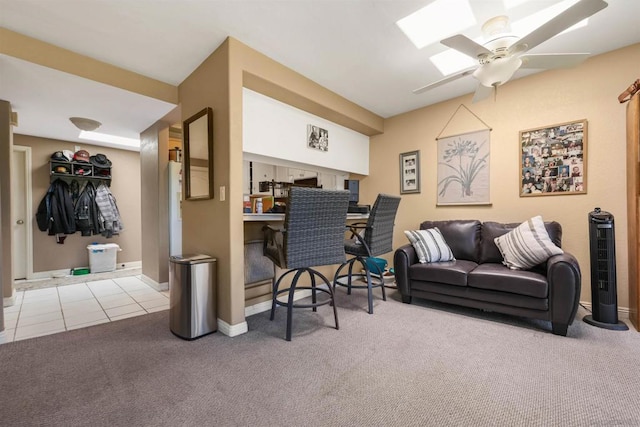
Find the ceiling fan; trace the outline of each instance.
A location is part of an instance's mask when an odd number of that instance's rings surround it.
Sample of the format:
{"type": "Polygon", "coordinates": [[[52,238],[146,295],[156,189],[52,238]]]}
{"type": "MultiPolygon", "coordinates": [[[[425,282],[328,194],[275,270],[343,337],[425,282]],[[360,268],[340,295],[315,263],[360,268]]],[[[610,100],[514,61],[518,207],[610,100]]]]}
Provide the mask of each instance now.
{"type": "Polygon", "coordinates": [[[478,65],[458,72],[413,91],[418,94],[466,76],[471,75],[479,81],[473,100],[474,103],[489,97],[501,85],[507,82],[519,68],[546,69],[568,67],[574,66],[585,60],[589,53],[551,54],[524,54],[524,53],[608,6],[604,0],[581,0],[519,40],[515,35],[509,33],[508,20],[507,16],[499,16],[491,19],[483,25],[482,30],[488,40],[484,45],[479,44],[462,34],[455,35],[440,41],[445,45],[478,60],[478,65]]]}

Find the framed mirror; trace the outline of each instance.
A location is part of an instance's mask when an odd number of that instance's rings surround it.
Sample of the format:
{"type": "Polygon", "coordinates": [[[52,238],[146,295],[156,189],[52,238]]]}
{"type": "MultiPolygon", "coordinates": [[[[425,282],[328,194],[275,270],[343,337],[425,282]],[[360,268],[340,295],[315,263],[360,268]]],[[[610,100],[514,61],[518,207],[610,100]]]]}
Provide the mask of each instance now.
{"type": "Polygon", "coordinates": [[[186,195],[186,199],[190,200],[203,199],[213,199],[213,113],[211,108],[207,107],[194,115],[183,122],[184,150],[184,175],[186,195]]]}

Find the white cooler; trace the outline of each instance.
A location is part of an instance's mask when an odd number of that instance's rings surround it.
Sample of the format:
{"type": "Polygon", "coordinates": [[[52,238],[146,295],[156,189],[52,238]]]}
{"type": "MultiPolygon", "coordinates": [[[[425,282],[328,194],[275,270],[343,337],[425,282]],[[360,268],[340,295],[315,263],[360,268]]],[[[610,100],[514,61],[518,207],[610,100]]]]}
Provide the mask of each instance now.
{"type": "Polygon", "coordinates": [[[95,273],[113,271],[116,269],[116,258],[117,252],[121,250],[118,244],[112,243],[106,244],[98,244],[88,245],[87,247],[89,254],[90,273],[95,273]]]}

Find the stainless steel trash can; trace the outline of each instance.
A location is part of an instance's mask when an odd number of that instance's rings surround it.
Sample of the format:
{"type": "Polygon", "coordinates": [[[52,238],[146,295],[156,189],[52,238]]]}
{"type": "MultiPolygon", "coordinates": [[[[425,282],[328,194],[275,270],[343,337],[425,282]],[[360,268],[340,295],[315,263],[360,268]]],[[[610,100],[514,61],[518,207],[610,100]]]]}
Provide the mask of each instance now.
{"type": "Polygon", "coordinates": [[[216,259],[206,255],[197,255],[179,255],[170,257],[169,279],[170,297],[170,331],[179,337],[190,340],[217,331],[216,294],[216,259]]]}

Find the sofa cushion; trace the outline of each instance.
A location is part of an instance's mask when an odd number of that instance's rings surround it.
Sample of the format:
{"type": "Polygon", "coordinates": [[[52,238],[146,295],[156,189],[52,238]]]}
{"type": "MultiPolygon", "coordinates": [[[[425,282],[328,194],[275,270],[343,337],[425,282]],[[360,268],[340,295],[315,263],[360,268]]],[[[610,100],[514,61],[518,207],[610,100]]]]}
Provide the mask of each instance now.
{"type": "Polygon", "coordinates": [[[470,287],[498,291],[539,298],[547,298],[548,294],[548,284],[545,276],[539,273],[531,271],[514,271],[501,264],[493,263],[486,263],[480,265],[470,273],[466,284],[470,287]]]}
{"type": "Polygon", "coordinates": [[[415,264],[409,267],[408,276],[411,281],[423,281],[443,283],[443,284],[459,286],[467,286],[467,279],[469,272],[478,267],[475,262],[463,260],[455,260],[455,261],[435,263],[419,264],[415,264]]]}
{"type": "Polygon", "coordinates": [[[481,223],[477,220],[450,220],[448,221],[426,221],[421,223],[420,229],[427,229],[437,227],[440,231],[446,242],[451,249],[456,260],[469,260],[477,263],[479,258],[479,252],[478,250],[480,241],[481,223]]]}
{"type": "Polygon", "coordinates": [[[451,250],[447,244],[438,228],[437,227],[425,230],[420,230],[404,231],[406,236],[414,247],[420,263],[426,263],[447,261],[451,261],[455,259],[451,250]]]}
{"type": "MultiPolygon", "coordinates": [[[[499,237],[518,227],[522,223],[501,223],[488,221],[481,224],[481,238],[479,256],[479,263],[503,263],[503,257],[495,242],[495,238],[499,237]]],[[[562,233],[561,225],[557,222],[553,221],[551,222],[545,222],[544,224],[550,239],[556,246],[561,247],[562,233]]]]}
{"type": "Polygon", "coordinates": [[[536,216],[524,222],[514,229],[494,240],[504,258],[503,263],[512,269],[519,270],[529,269],[545,261],[550,257],[554,255],[562,254],[564,252],[551,241],[545,227],[541,216],[536,216]]]}

